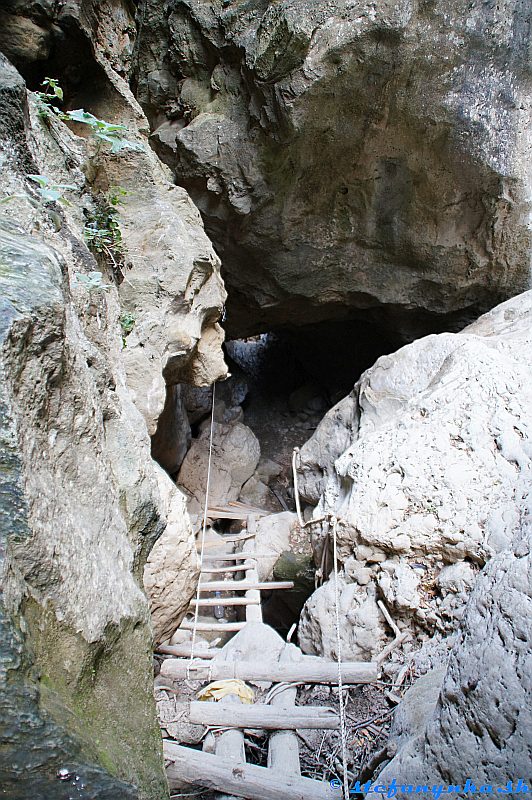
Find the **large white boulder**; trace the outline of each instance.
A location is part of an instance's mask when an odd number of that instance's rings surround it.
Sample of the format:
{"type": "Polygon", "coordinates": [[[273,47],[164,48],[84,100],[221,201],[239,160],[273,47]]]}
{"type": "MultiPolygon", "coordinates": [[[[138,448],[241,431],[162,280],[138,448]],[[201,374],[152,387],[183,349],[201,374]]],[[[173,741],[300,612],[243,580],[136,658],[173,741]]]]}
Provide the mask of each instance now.
{"type": "Polygon", "coordinates": [[[394,615],[426,631],[454,629],[478,570],[496,553],[507,549],[519,520],[522,492],[518,489],[520,477],[530,466],[532,451],[532,292],[527,292],[501,305],[458,334],[449,333],[427,336],[380,360],[360,378],[351,395],[330,412],[302,451],[302,492],[309,501],[320,495],[314,518],[330,512],[338,517],[338,547],[348,581],[362,569],[371,569],[368,595],[376,586],[394,615]],[[449,573],[449,565],[459,565],[454,576],[449,573]]]}

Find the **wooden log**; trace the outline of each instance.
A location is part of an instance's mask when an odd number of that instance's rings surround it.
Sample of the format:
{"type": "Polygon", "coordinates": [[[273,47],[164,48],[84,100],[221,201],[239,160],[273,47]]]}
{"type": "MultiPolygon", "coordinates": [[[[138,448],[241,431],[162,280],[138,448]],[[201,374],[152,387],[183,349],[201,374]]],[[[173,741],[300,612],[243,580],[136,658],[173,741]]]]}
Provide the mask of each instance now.
{"type": "Polygon", "coordinates": [[[294,589],[294,583],[290,581],[282,582],[277,582],[273,581],[269,582],[253,582],[228,580],[222,581],[201,582],[200,587],[202,591],[245,591],[252,589],[267,591],[267,590],[294,589]]]}
{"type": "Polygon", "coordinates": [[[245,571],[245,561],[244,564],[239,565],[235,565],[223,567],[213,567],[203,566],[201,570],[201,574],[223,574],[228,573],[241,572],[245,571]]]}
{"type": "Polygon", "coordinates": [[[204,555],[204,561],[235,561],[251,559],[266,558],[276,558],[276,552],[253,552],[253,555],[249,555],[245,552],[231,553],[227,552],[219,555],[213,554],[204,555]]]}
{"type": "MultiPolygon", "coordinates": [[[[156,652],[180,658],[189,658],[192,653],[190,641],[182,644],[163,646],[165,645],[160,645],[156,648],[156,652]]],[[[195,656],[202,659],[209,659],[213,658],[220,653],[221,648],[210,648],[203,646],[197,642],[194,651],[195,656]]]]}
{"type": "MultiPolygon", "coordinates": [[[[245,764],[244,732],[240,730],[229,730],[217,738],[215,750],[216,756],[220,757],[227,763],[234,765],[245,764]]],[[[228,695],[222,699],[218,705],[238,712],[241,705],[241,701],[239,697],[235,695],[228,695]]],[[[217,793],[215,796],[216,800],[234,800],[234,797],[225,793],[217,793]]]]}
{"type": "Polygon", "coordinates": [[[230,597],[228,598],[200,598],[199,600],[193,599],[190,601],[192,606],[197,607],[232,606],[245,606],[258,603],[260,605],[260,598],[259,601],[245,597],[230,597]]]}
{"type": "MultiPolygon", "coordinates": [[[[220,539],[216,540],[211,540],[205,541],[204,545],[204,549],[210,549],[215,547],[219,547],[227,543],[236,543],[245,541],[253,536],[253,534],[243,533],[245,534],[227,535],[223,535],[220,539]]],[[[199,553],[201,549],[201,542],[197,540],[196,544],[199,553]]]]}
{"type": "MultiPolygon", "coordinates": [[[[218,622],[198,622],[195,627],[197,631],[210,632],[210,631],[219,632],[233,632],[240,631],[245,626],[246,622],[228,622],[224,623],[218,622]]],[[[179,628],[182,630],[194,630],[194,620],[183,620],[179,628]]],[[[216,605],[220,605],[220,603],[216,603],[216,605]]]]}
{"type": "MultiPolygon", "coordinates": [[[[224,706],[221,703],[194,701],[190,703],[190,723],[212,727],[223,727],[272,730],[294,730],[298,729],[335,730],[339,725],[339,719],[336,713],[332,710],[320,707],[297,707],[293,706],[287,709],[282,706],[273,706],[262,704],[242,705],[237,708],[224,706]]],[[[288,689],[276,696],[274,700],[285,703],[288,699],[284,696],[298,691],[294,689],[288,689]]]]}
{"type": "Polygon", "coordinates": [[[280,777],[275,775],[272,770],[249,764],[235,766],[214,755],[175,744],[166,739],[163,743],[164,756],[168,763],[166,769],[171,790],[179,790],[183,783],[202,786],[211,790],[229,792],[237,797],[251,800],[338,800],[338,792],[330,789],[329,783],[300,777],[284,775],[280,777]]]}
{"type": "MultiPolygon", "coordinates": [[[[299,741],[294,731],[286,729],[273,732],[269,737],[267,767],[273,769],[277,775],[290,775],[301,776],[301,771],[299,753],[299,741]]],[[[293,720],[300,711],[295,705],[297,694],[297,687],[278,687],[280,691],[271,699],[272,711],[276,712],[280,711],[293,720]]],[[[293,645],[288,644],[281,653],[279,660],[279,664],[296,663],[301,659],[301,652],[293,645]]],[[[333,712],[332,716],[334,724],[338,725],[337,715],[333,712]]],[[[303,712],[312,712],[313,708],[303,708],[303,712]]]]}
{"type": "MultiPolygon", "coordinates": [[[[246,591],[246,598],[253,602],[246,607],[246,622],[258,622],[262,623],[263,619],[262,615],[261,596],[259,589],[250,589],[246,591]]],[[[246,569],[245,574],[245,579],[248,584],[259,583],[259,577],[256,565],[256,562],[252,562],[251,566],[246,569]]],[[[254,516],[250,515],[247,521],[248,531],[255,536],[256,532],[256,520],[254,516]]],[[[255,541],[250,539],[243,546],[243,551],[252,554],[255,548],[255,541]]]]}
{"type": "MultiPolygon", "coordinates": [[[[216,662],[212,664],[199,661],[195,663],[195,673],[199,679],[220,680],[236,678],[244,681],[277,683],[284,682],[289,683],[293,682],[337,685],[338,681],[338,666],[336,662],[328,662],[318,657],[306,656],[297,664],[281,664],[265,660],[253,662],[216,662]]],[[[371,683],[378,679],[378,665],[374,662],[342,662],[342,680],[345,685],[371,683]]],[[[173,680],[185,679],[189,665],[186,661],[168,659],[161,665],[161,674],[173,680]]],[[[218,624],[217,630],[230,630],[229,625],[243,625],[247,623],[218,624]]]]}

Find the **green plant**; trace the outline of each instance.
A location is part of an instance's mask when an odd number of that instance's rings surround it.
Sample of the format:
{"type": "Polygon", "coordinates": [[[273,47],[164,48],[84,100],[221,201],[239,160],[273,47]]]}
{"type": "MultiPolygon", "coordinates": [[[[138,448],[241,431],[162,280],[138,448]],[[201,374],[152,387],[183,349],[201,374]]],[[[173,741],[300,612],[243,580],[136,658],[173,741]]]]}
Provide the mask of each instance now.
{"type": "Polygon", "coordinates": [[[60,115],[60,111],[52,102],[57,100],[62,102],[64,98],[63,90],[59,84],[58,79],[46,77],[41,84],[43,91],[35,93],[39,99],[39,104],[38,113],[41,118],[46,119],[50,116],[50,112],[60,115]]]}
{"type": "Polygon", "coordinates": [[[78,109],[61,114],[61,118],[70,121],[89,125],[91,127],[93,136],[100,141],[110,143],[112,153],[116,153],[122,150],[127,149],[138,151],[143,151],[142,144],[126,139],[123,134],[128,132],[127,127],[121,124],[113,124],[100,119],[82,109],[78,109]]]}
{"type": "Polygon", "coordinates": [[[63,112],[57,106],[52,104],[56,101],[62,102],[64,98],[63,90],[59,84],[58,79],[46,77],[41,84],[42,91],[36,93],[39,100],[38,112],[40,117],[46,120],[50,117],[51,111],[63,121],[80,123],[89,125],[92,131],[92,135],[100,142],[105,142],[111,144],[111,153],[117,153],[125,149],[129,149],[142,152],[143,148],[140,143],[125,138],[124,134],[128,132],[127,127],[121,124],[113,124],[100,119],[82,109],[63,112]]]}
{"type": "Polygon", "coordinates": [[[65,184],[57,184],[52,181],[46,176],[38,174],[31,174],[27,176],[33,181],[38,184],[38,192],[42,203],[54,202],[58,201],[68,205],[68,202],[62,196],[62,191],[75,191],[77,187],[65,184]]]}
{"type": "Polygon", "coordinates": [[[78,286],[87,290],[88,291],[105,291],[109,289],[110,285],[103,283],[103,276],[101,272],[97,271],[92,271],[88,273],[84,273],[74,272],[73,281],[74,286],[78,286]]]}
{"type": "Polygon", "coordinates": [[[93,251],[107,255],[111,259],[114,268],[118,271],[121,258],[122,238],[119,222],[119,206],[122,202],[122,198],[129,193],[121,187],[113,187],[107,194],[96,201],[95,208],[90,212],[86,212],[87,222],[84,228],[85,241],[93,251]]]}
{"type": "Polygon", "coordinates": [[[134,315],[130,313],[125,313],[120,316],[119,320],[122,331],[122,342],[124,349],[126,346],[126,340],[127,336],[131,333],[135,325],[136,319],[134,315]]]}

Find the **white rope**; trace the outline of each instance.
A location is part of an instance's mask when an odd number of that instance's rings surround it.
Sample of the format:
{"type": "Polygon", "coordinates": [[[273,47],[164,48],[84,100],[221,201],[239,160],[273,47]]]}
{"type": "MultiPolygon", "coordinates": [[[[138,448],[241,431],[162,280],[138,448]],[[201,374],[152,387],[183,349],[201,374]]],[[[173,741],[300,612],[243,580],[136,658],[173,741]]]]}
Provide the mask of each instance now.
{"type": "MultiPolygon", "coordinates": [[[[212,395],[212,405],[210,427],[209,452],[205,499],[205,503],[203,519],[200,554],[200,572],[203,567],[204,550],[208,513],[209,492],[210,488],[212,459],[214,419],[215,401],[215,394],[216,384],[213,382],[212,395]]],[[[192,633],[191,650],[189,670],[194,660],[194,652],[196,640],[197,628],[199,612],[199,603],[201,588],[201,577],[198,581],[196,596],[196,603],[192,633]]]]}
{"type": "Polygon", "coordinates": [[[349,800],[350,796],[349,789],[349,783],[347,759],[347,737],[345,711],[343,694],[341,644],[340,627],[339,588],[338,576],[337,553],[337,518],[333,516],[333,556],[335,587],[335,602],[336,624],[338,676],[339,710],[342,753],[343,779],[343,792],[344,800],[349,800]]]}
{"type": "Polygon", "coordinates": [[[305,527],[305,525],[301,511],[299,491],[297,469],[299,465],[300,455],[300,451],[297,447],[293,449],[292,464],[294,492],[294,496],[297,514],[300,527],[305,527]]]}

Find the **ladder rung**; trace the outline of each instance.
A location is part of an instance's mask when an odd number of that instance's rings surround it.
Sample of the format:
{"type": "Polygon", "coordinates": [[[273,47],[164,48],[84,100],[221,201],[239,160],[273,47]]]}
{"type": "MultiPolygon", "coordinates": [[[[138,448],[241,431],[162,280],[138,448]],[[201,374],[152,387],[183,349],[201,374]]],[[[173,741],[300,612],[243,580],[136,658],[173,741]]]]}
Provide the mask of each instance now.
{"type": "Polygon", "coordinates": [[[204,561],[232,561],[263,558],[277,558],[278,554],[274,553],[254,552],[249,554],[238,552],[240,553],[226,553],[218,555],[208,554],[210,555],[204,555],[204,561]]]}
{"type": "Polygon", "coordinates": [[[239,631],[246,626],[246,622],[208,623],[198,622],[195,626],[193,620],[184,620],[179,627],[183,630],[192,630],[196,627],[196,631],[213,631],[220,632],[222,631],[231,632],[239,631]]]}
{"type": "Polygon", "coordinates": [[[290,581],[282,582],[259,582],[237,581],[226,580],[228,581],[216,581],[200,583],[200,590],[204,592],[223,591],[239,591],[256,590],[269,591],[283,589],[294,589],[294,583],[290,581]]]}
{"type": "MultiPolygon", "coordinates": [[[[204,543],[204,548],[209,548],[218,547],[225,543],[236,543],[245,541],[249,539],[254,538],[255,533],[241,533],[243,534],[232,535],[228,536],[224,535],[218,540],[209,540],[204,543]]],[[[197,540],[196,543],[199,549],[201,547],[201,540],[197,540]]]]}
{"type": "Polygon", "coordinates": [[[198,600],[195,599],[191,600],[191,605],[201,607],[228,606],[236,606],[259,605],[261,601],[244,597],[231,597],[229,598],[201,598],[198,600]]]}
{"type": "Polygon", "coordinates": [[[200,570],[202,574],[222,574],[227,573],[242,572],[246,570],[246,568],[244,564],[240,565],[223,567],[204,567],[200,570]]]}

